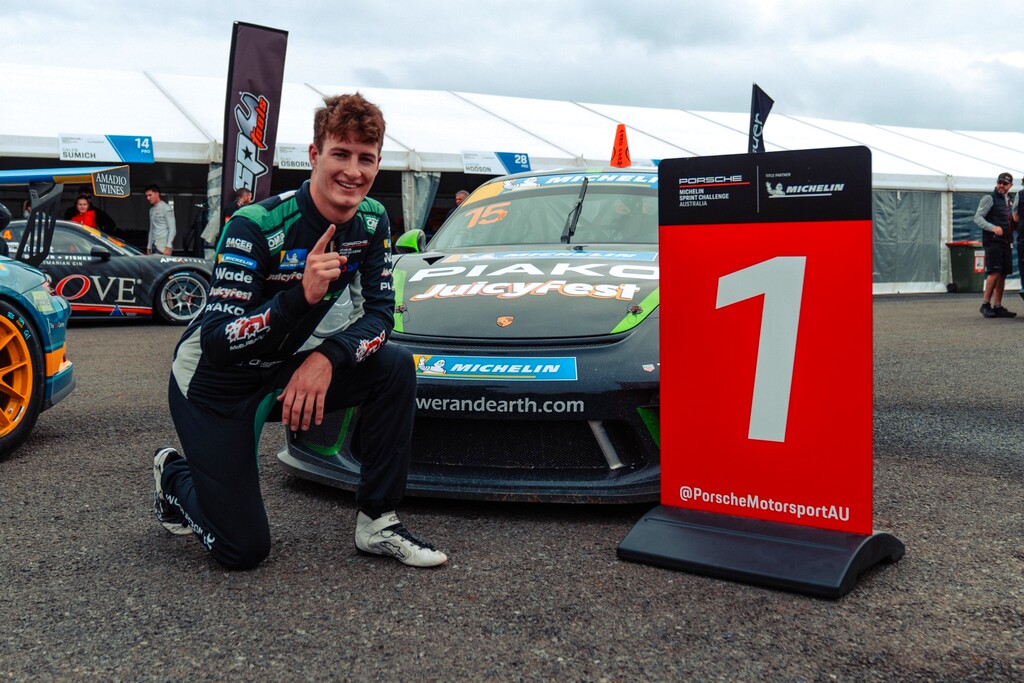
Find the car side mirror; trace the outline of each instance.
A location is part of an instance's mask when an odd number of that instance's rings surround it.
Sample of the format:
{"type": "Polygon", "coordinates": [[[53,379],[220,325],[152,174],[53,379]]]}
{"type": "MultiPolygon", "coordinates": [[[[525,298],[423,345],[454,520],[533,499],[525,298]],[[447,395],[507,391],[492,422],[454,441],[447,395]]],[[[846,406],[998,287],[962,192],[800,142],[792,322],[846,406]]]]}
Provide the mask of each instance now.
{"type": "Polygon", "coordinates": [[[425,251],[426,241],[426,237],[424,231],[420,229],[414,229],[406,232],[399,236],[395,243],[395,251],[398,253],[419,253],[425,251]]]}
{"type": "Polygon", "coordinates": [[[101,246],[93,246],[90,251],[90,256],[94,258],[98,258],[102,261],[107,261],[111,259],[111,254],[109,250],[101,246]]]}

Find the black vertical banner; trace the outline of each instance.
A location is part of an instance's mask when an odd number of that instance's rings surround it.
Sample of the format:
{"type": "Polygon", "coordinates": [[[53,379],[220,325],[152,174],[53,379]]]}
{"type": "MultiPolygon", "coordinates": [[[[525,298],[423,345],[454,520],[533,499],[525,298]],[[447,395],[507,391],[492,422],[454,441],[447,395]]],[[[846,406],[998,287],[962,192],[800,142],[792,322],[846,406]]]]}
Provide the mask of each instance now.
{"type": "Polygon", "coordinates": [[[233,28],[226,95],[223,146],[223,176],[221,188],[221,206],[226,209],[234,200],[235,191],[244,187],[252,190],[254,202],[269,197],[271,176],[278,124],[287,39],[286,31],[235,21],[233,28]]]}
{"type": "Polygon", "coordinates": [[[751,111],[750,116],[748,153],[758,153],[764,151],[763,132],[764,125],[774,103],[772,99],[755,83],[752,89],[751,111]]]}

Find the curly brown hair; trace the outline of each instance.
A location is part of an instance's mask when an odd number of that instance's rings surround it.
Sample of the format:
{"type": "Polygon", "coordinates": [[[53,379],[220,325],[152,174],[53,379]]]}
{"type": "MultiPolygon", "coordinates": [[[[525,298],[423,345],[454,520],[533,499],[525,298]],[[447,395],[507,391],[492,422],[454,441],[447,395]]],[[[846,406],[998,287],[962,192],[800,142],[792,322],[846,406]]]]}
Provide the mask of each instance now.
{"type": "Polygon", "coordinates": [[[358,93],[324,97],[324,106],[316,109],[314,116],[314,143],[318,151],[322,151],[325,138],[328,134],[336,136],[342,140],[349,138],[365,144],[377,144],[379,151],[383,144],[385,128],[385,123],[381,110],[358,93]]]}

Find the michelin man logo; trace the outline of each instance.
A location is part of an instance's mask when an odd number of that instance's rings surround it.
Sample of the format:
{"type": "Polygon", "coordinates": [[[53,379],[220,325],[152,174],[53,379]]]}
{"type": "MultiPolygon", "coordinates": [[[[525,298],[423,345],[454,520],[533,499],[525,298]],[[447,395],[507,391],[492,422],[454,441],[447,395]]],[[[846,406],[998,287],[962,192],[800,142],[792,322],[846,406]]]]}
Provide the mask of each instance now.
{"type": "Polygon", "coordinates": [[[437,375],[446,374],[446,360],[442,358],[435,361],[429,365],[427,365],[428,358],[425,356],[418,356],[417,365],[417,371],[422,374],[432,374],[437,375]]]}
{"type": "Polygon", "coordinates": [[[503,186],[505,190],[515,190],[535,188],[538,187],[538,179],[535,177],[530,177],[519,179],[503,181],[503,186]]]}

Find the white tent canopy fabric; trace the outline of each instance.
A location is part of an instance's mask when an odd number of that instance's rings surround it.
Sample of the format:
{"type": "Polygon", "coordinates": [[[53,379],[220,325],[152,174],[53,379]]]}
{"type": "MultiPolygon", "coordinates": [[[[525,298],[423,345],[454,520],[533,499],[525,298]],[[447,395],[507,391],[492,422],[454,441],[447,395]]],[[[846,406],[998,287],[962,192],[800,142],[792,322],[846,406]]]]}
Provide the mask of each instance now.
{"type": "MultiPolygon", "coordinates": [[[[305,152],[312,138],[312,114],[326,95],[359,91],[382,108],[388,125],[382,153],[382,170],[403,172],[402,196],[406,225],[418,225],[433,199],[439,173],[464,173],[463,152],[528,154],[532,169],[605,167],[609,162],[617,123],[625,124],[633,164],[643,165],[669,158],[746,153],[749,113],[711,112],[522,98],[449,91],[405,90],[322,83],[284,83],[278,128],[276,164],[280,166],[288,149],[293,163],[305,163],[305,152]]],[[[827,120],[788,114],[778,104],[764,126],[765,149],[771,151],[864,145],[872,150],[874,213],[874,291],[941,291],[950,280],[950,259],[942,243],[970,234],[977,193],[991,192],[996,175],[1006,170],[1019,180],[1024,170],[1024,133],[927,129],[827,120]]],[[[0,157],[60,159],[60,136],[150,136],[155,163],[215,164],[221,162],[226,79],[133,71],[0,64],[0,144],[0,157]]]]}
{"type": "MultiPolygon", "coordinates": [[[[625,123],[634,163],[669,158],[746,152],[748,114],[692,111],[510,97],[447,91],[403,90],[320,83],[284,84],[277,144],[307,147],[312,137],[311,114],[325,95],[358,91],[383,108],[388,126],[382,165],[385,170],[462,172],[462,151],[497,151],[529,154],[533,168],[604,166],[609,161],[616,124],[625,123]]],[[[220,161],[226,79],[98,69],[0,64],[0,101],[18,104],[4,107],[0,127],[0,156],[58,158],[60,134],[152,136],[156,162],[210,163],[220,161]]],[[[988,191],[999,171],[1021,177],[1024,134],[1015,132],[977,132],[907,128],[819,119],[783,114],[778,106],[764,126],[767,151],[862,145],[871,148],[876,188],[988,191]]]]}

